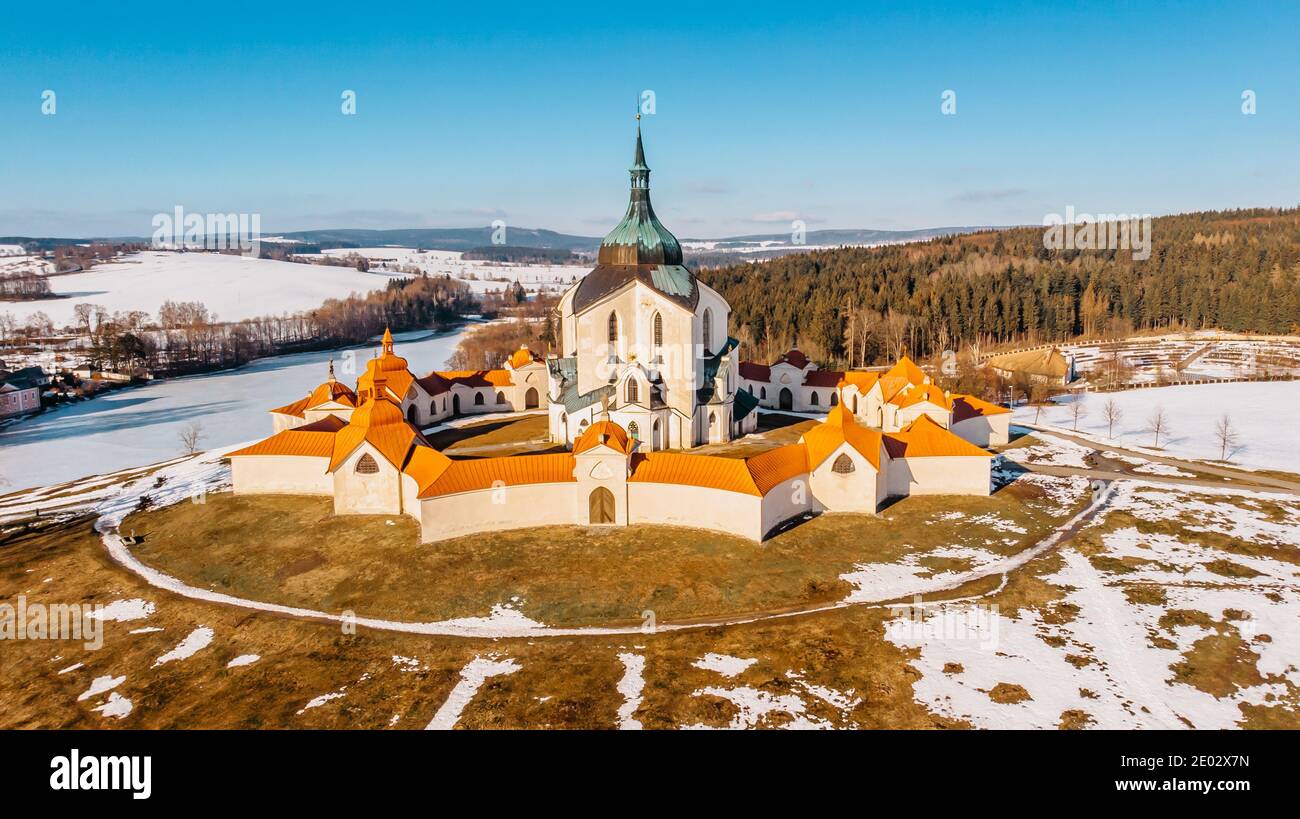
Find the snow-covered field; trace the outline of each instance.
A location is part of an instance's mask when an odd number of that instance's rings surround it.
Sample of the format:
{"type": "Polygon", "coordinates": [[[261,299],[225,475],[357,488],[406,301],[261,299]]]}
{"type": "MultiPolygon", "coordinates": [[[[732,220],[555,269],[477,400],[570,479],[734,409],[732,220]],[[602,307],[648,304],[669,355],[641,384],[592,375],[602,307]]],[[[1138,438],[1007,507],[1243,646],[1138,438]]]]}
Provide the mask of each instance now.
{"type": "MultiPolygon", "coordinates": [[[[1300,472],[1300,424],[1294,423],[1294,408],[1300,404],[1300,381],[1280,382],[1247,382],[1150,388],[1109,393],[1079,394],[1087,414],[1079,420],[1078,432],[1104,440],[1108,430],[1102,407],[1112,398],[1124,414],[1115,427],[1114,444],[1129,447],[1150,447],[1153,443],[1149,419],[1156,407],[1164,408],[1170,432],[1161,435],[1160,447],[1167,456],[1217,461],[1221,450],[1215,438],[1215,424],[1225,413],[1238,433],[1238,446],[1229,449],[1228,460],[1234,465],[1252,468],[1300,472]]],[[[1076,396],[1061,396],[1061,406],[1044,409],[1038,422],[1069,431],[1074,426],[1069,404],[1076,396]]],[[[1014,421],[1034,423],[1037,408],[1028,406],[1015,409],[1014,421]]]]}
{"type": "Polygon", "coordinates": [[[15,245],[0,245],[0,275],[31,271],[41,275],[47,274],[54,271],[54,264],[37,256],[11,252],[5,253],[4,248],[17,248],[21,252],[21,246],[15,245]]]}
{"type": "MultiPolygon", "coordinates": [[[[476,293],[499,291],[517,281],[528,291],[536,291],[544,287],[554,290],[563,289],[588,273],[592,265],[510,264],[478,260],[465,260],[459,251],[427,250],[422,252],[416,249],[400,247],[327,249],[322,255],[344,257],[355,254],[371,261],[371,273],[396,273],[413,267],[432,275],[446,275],[463,282],[476,293]]],[[[314,254],[302,254],[309,258],[314,254]]]]}
{"type": "Polygon", "coordinates": [[[1009,613],[959,604],[941,606],[924,620],[901,617],[892,622],[886,636],[901,645],[920,649],[916,698],[935,711],[987,728],[1054,728],[1069,714],[1090,727],[1114,729],[1231,728],[1244,716],[1239,706],[1280,704],[1289,687],[1300,683],[1300,647],[1294,622],[1300,601],[1293,564],[1268,554],[1248,555],[1212,548],[1196,540],[1199,533],[1237,537],[1278,553],[1300,547],[1300,505],[1293,496],[1206,490],[1178,491],[1126,481],[1119,484],[1111,509],[1089,527],[1102,526],[1109,512],[1122,511],[1143,521],[1179,523],[1181,534],[1144,534],[1131,526],[1102,534],[1103,554],[1091,559],[1072,546],[1064,548],[1061,569],[1042,578],[1067,592],[1057,617],[1045,617],[1035,608],[1009,613]],[[1202,640],[1239,636],[1251,652],[1237,662],[1242,671],[1230,680],[1188,678],[1181,663],[1202,640]],[[1159,589],[1159,603],[1134,593],[1159,589]],[[1258,676],[1244,670],[1248,663],[1257,668],[1258,676]]]}
{"type": "Polygon", "coordinates": [[[73,325],[75,305],[82,303],[98,304],[110,312],[142,310],[154,317],[164,301],[199,301],[221,320],[228,321],[309,310],[320,306],[325,300],[382,288],[388,276],[381,273],[362,273],[352,268],[301,264],[213,253],[183,253],[148,251],[122,257],[121,261],[98,265],[85,272],[51,277],[48,282],[58,299],[4,303],[0,310],[13,313],[20,321],[38,311],[46,313],[57,327],[73,325]]]}
{"type": "MultiPolygon", "coordinates": [[[[62,407],[0,430],[0,493],[47,485],[166,460],[183,454],[178,433],[192,421],[202,425],[201,448],[220,447],[271,435],[271,423],[267,410],[297,400],[326,379],[328,359],[334,358],[339,379],[352,383],[370,353],[368,347],[265,358],[237,370],[160,381],[146,386],[121,390],[92,400],[62,407]],[[351,360],[354,372],[346,372],[351,360]]],[[[444,366],[466,330],[416,341],[399,341],[398,352],[409,360],[411,370],[421,373],[444,366]]]]}

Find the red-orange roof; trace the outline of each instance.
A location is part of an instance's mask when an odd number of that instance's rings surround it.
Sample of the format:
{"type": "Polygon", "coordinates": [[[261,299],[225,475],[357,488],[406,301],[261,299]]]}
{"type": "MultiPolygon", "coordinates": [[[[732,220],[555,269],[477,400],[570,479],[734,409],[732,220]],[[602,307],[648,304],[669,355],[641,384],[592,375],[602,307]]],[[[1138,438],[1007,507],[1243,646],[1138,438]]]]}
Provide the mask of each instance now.
{"type": "Polygon", "coordinates": [[[510,367],[516,370],[534,363],[539,363],[543,361],[541,357],[532,351],[525,345],[523,345],[511,355],[508,361],[510,367]]]}
{"type": "Polygon", "coordinates": [[[834,387],[842,380],[843,372],[839,371],[814,369],[806,372],[803,384],[807,386],[820,387],[834,387]]]}
{"type": "Polygon", "coordinates": [[[270,410],[271,413],[277,414],[288,415],[300,418],[304,418],[306,409],[310,403],[310,395],[290,404],[270,410]]]}
{"type": "Polygon", "coordinates": [[[511,486],[546,483],[573,482],[574,459],[569,453],[539,455],[520,455],[472,460],[452,461],[435,481],[420,491],[419,498],[425,498],[493,488],[500,485],[511,486]]]}
{"type": "Polygon", "coordinates": [[[801,440],[807,447],[809,469],[815,469],[843,444],[847,443],[859,452],[879,471],[880,466],[881,432],[861,426],[843,404],[838,404],[828,412],[826,421],[811,428],[804,433],[801,440]]]}
{"type": "Polygon", "coordinates": [[[921,402],[928,402],[946,410],[951,410],[951,401],[937,385],[930,384],[913,387],[902,394],[894,397],[890,402],[901,408],[905,408],[921,402]]]}
{"type": "Polygon", "coordinates": [[[858,387],[860,393],[866,393],[881,377],[879,372],[869,371],[858,371],[853,370],[842,373],[842,379],[836,386],[854,385],[858,387]]]}
{"type": "Polygon", "coordinates": [[[630,482],[643,482],[685,485],[718,489],[758,496],[762,494],[743,459],[719,456],[701,455],[663,451],[633,455],[630,482]]]}
{"type": "Polygon", "coordinates": [[[497,387],[512,386],[513,382],[509,371],[502,369],[494,369],[492,370],[475,370],[437,371],[433,373],[448,382],[471,387],[497,387]]]}
{"type": "Polygon", "coordinates": [[[353,412],[350,421],[336,436],[329,470],[333,471],[364,441],[370,443],[382,456],[399,469],[403,468],[413,443],[427,445],[420,433],[406,421],[397,405],[387,397],[376,399],[367,399],[362,406],[353,412]]]}
{"type": "Polygon", "coordinates": [[[791,478],[809,471],[807,449],[805,445],[797,443],[776,448],[746,460],[746,465],[756,486],[761,494],[765,495],[774,487],[791,478]]]}
{"type": "Polygon", "coordinates": [[[953,395],[952,408],[952,422],[956,423],[960,421],[975,417],[1011,413],[1010,409],[983,400],[971,395],[953,395]]]}
{"type": "Polygon", "coordinates": [[[770,368],[769,366],[753,362],[740,362],[739,367],[739,373],[742,378],[753,381],[760,382],[766,382],[770,381],[770,368]]]}
{"type": "Polygon", "coordinates": [[[809,360],[805,354],[796,348],[788,351],[780,356],[773,364],[773,366],[784,363],[795,367],[802,370],[807,367],[809,360]]]}
{"type": "Polygon", "coordinates": [[[429,446],[415,445],[412,449],[403,471],[415,480],[419,492],[423,492],[440,478],[447,470],[453,462],[445,455],[429,446]]]}
{"type": "Polygon", "coordinates": [[[356,408],[356,396],[353,390],[346,385],[335,380],[328,380],[315,388],[308,398],[307,408],[312,408],[328,402],[334,402],[356,408]]]}
{"type": "Polygon", "coordinates": [[[295,428],[284,430],[268,438],[242,449],[229,453],[229,457],[265,455],[287,455],[325,458],[331,456],[336,434],[346,423],[335,416],[331,415],[318,421],[295,428]]]}
{"type": "Polygon", "coordinates": [[[604,445],[626,454],[631,452],[634,444],[624,429],[613,421],[604,420],[594,423],[581,434],[575,443],[573,449],[573,454],[578,454],[599,445],[604,445]]]}
{"type": "Polygon", "coordinates": [[[891,458],[949,456],[978,456],[988,458],[993,457],[990,453],[968,442],[940,425],[927,416],[923,415],[899,432],[885,435],[885,446],[891,458]]]}

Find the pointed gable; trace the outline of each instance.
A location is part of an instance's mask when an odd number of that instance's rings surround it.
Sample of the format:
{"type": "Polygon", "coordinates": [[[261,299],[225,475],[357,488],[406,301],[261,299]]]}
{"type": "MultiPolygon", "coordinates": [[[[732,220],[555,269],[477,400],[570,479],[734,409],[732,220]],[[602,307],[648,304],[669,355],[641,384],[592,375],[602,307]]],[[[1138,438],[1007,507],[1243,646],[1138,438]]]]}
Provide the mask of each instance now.
{"type": "Polygon", "coordinates": [[[801,440],[807,447],[808,469],[815,469],[844,444],[848,444],[864,456],[871,465],[879,471],[882,436],[880,432],[861,426],[843,404],[838,404],[828,412],[826,421],[811,428],[804,433],[801,440]]]}

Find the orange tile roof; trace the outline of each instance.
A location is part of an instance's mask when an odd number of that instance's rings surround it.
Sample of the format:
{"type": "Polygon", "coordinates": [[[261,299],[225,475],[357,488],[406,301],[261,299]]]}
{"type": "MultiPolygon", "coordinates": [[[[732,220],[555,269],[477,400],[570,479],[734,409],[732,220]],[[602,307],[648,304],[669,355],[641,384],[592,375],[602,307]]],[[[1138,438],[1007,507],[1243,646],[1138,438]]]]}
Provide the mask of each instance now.
{"type": "Polygon", "coordinates": [[[624,429],[613,421],[603,420],[593,424],[579,436],[573,447],[573,454],[578,454],[599,445],[605,445],[626,454],[631,452],[634,444],[624,429]]]}
{"type": "Polygon", "coordinates": [[[288,405],[276,408],[270,410],[271,413],[277,414],[288,415],[301,418],[305,418],[305,411],[310,403],[310,395],[288,405]]]}
{"type": "Polygon", "coordinates": [[[815,469],[843,444],[847,443],[859,452],[879,471],[880,466],[881,432],[861,426],[841,403],[828,412],[826,421],[811,428],[804,433],[801,440],[807,447],[809,469],[815,469]]]}
{"type": "Polygon", "coordinates": [[[329,470],[334,471],[364,440],[376,448],[383,457],[399,469],[403,467],[412,446],[417,443],[427,446],[427,442],[414,427],[407,423],[397,405],[390,398],[368,399],[352,413],[351,420],[336,436],[329,470]]]}
{"type": "Polygon", "coordinates": [[[270,437],[245,448],[229,453],[228,457],[267,455],[285,455],[328,458],[333,450],[336,433],[345,426],[345,422],[331,415],[313,423],[282,431],[270,437]]]}
{"type": "Polygon", "coordinates": [[[574,458],[568,453],[539,455],[521,455],[458,461],[451,461],[437,479],[420,491],[419,498],[425,498],[493,488],[497,485],[513,486],[533,484],[573,482],[574,458]]]}
{"type": "Polygon", "coordinates": [[[476,370],[436,371],[432,374],[454,384],[460,384],[470,387],[481,387],[492,386],[496,387],[513,386],[509,370],[499,369],[491,370],[476,370]]]}
{"type": "Polygon", "coordinates": [[[841,387],[847,385],[853,385],[858,387],[860,393],[865,393],[880,379],[881,375],[879,372],[857,371],[851,371],[843,372],[841,381],[836,386],[841,387]]]}
{"type": "Polygon", "coordinates": [[[907,379],[911,383],[917,385],[923,384],[927,381],[927,377],[924,373],[908,356],[904,355],[895,364],[886,374],[886,376],[901,376],[907,379]]]}
{"type": "Polygon", "coordinates": [[[334,402],[355,408],[357,405],[355,392],[346,385],[335,380],[329,380],[318,386],[309,396],[307,408],[312,408],[328,402],[334,402]]]}
{"type": "Polygon", "coordinates": [[[444,454],[429,446],[418,445],[413,447],[403,471],[412,477],[416,482],[419,492],[424,492],[444,474],[453,462],[444,454]]]}
{"type": "Polygon", "coordinates": [[[970,443],[953,433],[947,430],[927,416],[923,415],[899,432],[885,435],[885,446],[891,458],[949,456],[976,456],[992,458],[992,454],[970,443]]]}
{"type": "Polygon", "coordinates": [[[530,365],[534,363],[541,363],[543,360],[540,356],[530,350],[526,345],[523,345],[512,354],[508,361],[510,367],[516,370],[530,365]]]}
{"type": "Polygon", "coordinates": [[[905,408],[921,402],[928,402],[946,410],[951,410],[951,401],[937,385],[929,384],[913,388],[890,400],[899,408],[905,408]]]}
{"type": "Polygon", "coordinates": [[[630,482],[641,482],[685,485],[717,489],[758,496],[763,495],[743,459],[719,456],[701,455],[664,451],[633,455],[630,482]]]}
{"type": "Polygon", "coordinates": [[[953,402],[953,414],[952,419],[953,423],[975,417],[1011,413],[1010,409],[983,400],[971,395],[960,394],[952,396],[953,402]]]}
{"type": "Polygon", "coordinates": [[[746,465],[756,486],[761,494],[765,495],[774,487],[791,478],[809,471],[807,449],[805,445],[797,443],[776,448],[746,460],[746,465]]]}

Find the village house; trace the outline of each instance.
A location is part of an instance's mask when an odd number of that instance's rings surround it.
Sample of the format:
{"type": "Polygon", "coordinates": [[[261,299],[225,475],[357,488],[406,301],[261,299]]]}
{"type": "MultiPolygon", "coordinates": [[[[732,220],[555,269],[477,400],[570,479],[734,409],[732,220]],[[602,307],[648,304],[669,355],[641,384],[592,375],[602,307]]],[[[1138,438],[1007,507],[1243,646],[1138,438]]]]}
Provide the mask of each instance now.
{"type": "Polygon", "coordinates": [[[0,418],[35,412],[41,410],[41,394],[49,380],[41,367],[34,366],[20,369],[13,372],[0,371],[0,418]]]}

